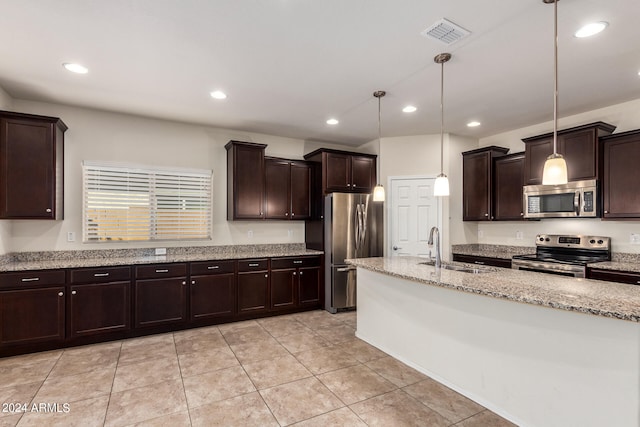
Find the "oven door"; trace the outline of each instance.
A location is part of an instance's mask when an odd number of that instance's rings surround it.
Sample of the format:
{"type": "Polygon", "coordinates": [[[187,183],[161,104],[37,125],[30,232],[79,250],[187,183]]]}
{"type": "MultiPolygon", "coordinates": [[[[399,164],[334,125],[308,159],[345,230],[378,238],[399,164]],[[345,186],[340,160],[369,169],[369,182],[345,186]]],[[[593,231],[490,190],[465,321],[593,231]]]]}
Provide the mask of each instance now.
{"type": "Polygon", "coordinates": [[[529,271],[538,272],[582,278],[586,278],[586,267],[583,265],[568,264],[540,261],[514,259],[512,261],[512,269],[529,271]]]}

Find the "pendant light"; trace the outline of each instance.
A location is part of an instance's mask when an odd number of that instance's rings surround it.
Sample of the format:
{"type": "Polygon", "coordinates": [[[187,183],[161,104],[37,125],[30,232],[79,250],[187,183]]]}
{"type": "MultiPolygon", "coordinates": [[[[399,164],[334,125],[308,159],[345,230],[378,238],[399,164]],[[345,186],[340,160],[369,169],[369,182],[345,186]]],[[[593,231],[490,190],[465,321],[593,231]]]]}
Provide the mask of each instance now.
{"type": "Polygon", "coordinates": [[[385,201],[385,192],[384,188],[380,183],[380,165],[381,143],[381,98],[386,95],[386,91],[377,91],[372,94],[378,99],[378,146],[379,152],[377,162],[377,180],[378,184],[374,187],[373,194],[373,202],[381,202],[385,201]]]}
{"type": "Polygon", "coordinates": [[[449,196],[449,182],[447,176],[443,173],[444,155],[444,110],[443,106],[444,92],[444,64],[451,59],[451,54],[447,53],[442,53],[434,57],[434,62],[441,64],[441,100],[440,104],[441,120],[440,145],[440,173],[437,177],[434,184],[434,196],[449,196]]]}
{"type": "Polygon", "coordinates": [[[543,3],[554,3],[554,90],[553,145],[553,153],[547,159],[544,164],[542,182],[543,185],[554,185],[565,184],[568,182],[566,161],[561,154],[557,153],[557,116],[558,80],[558,40],[557,17],[557,2],[560,0],[543,0],[543,3]]]}

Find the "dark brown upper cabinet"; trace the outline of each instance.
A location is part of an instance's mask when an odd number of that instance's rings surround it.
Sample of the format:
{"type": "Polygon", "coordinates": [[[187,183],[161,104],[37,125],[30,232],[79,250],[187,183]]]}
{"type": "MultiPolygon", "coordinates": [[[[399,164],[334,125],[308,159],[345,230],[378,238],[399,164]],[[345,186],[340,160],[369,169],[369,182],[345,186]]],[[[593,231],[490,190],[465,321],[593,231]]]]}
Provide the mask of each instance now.
{"type": "Polygon", "coordinates": [[[493,189],[493,159],[497,157],[505,155],[510,149],[494,146],[490,146],[461,153],[463,157],[463,221],[487,221],[493,219],[492,203],[493,189]]]}
{"type": "Polygon", "coordinates": [[[304,156],[305,160],[308,160],[320,165],[320,173],[322,196],[334,192],[371,193],[376,183],[376,156],[372,155],[349,152],[327,149],[319,149],[304,156]]]}
{"type": "Polygon", "coordinates": [[[305,162],[274,158],[266,158],[265,163],[265,219],[301,220],[308,219],[311,213],[311,165],[305,162]]]}
{"type": "Polygon", "coordinates": [[[247,220],[264,219],[265,165],[264,156],[266,145],[237,141],[230,141],[225,146],[227,153],[227,220],[247,220]]]}
{"type": "Polygon", "coordinates": [[[63,219],[63,190],[64,136],[67,126],[58,118],[3,111],[0,111],[0,219],[63,219]]]}
{"type": "Polygon", "coordinates": [[[524,218],[523,206],[524,152],[494,158],[493,170],[494,174],[493,197],[493,220],[520,220],[524,218]]]}
{"type": "Polygon", "coordinates": [[[640,218],[640,190],[637,185],[640,181],[640,169],[637,164],[640,157],[640,130],[635,130],[605,137],[601,139],[603,146],[603,177],[602,181],[603,219],[635,219],[640,218]]]}
{"type": "MultiPolygon", "coordinates": [[[[615,126],[602,122],[596,122],[589,124],[558,131],[557,151],[564,156],[567,163],[568,181],[599,179],[600,171],[600,153],[599,138],[610,134],[615,130],[615,126]]],[[[544,164],[548,156],[553,153],[553,132],[524,139],[525,147],[524,185],[538,185],[542,183],[542,175],[544,164]]]]}

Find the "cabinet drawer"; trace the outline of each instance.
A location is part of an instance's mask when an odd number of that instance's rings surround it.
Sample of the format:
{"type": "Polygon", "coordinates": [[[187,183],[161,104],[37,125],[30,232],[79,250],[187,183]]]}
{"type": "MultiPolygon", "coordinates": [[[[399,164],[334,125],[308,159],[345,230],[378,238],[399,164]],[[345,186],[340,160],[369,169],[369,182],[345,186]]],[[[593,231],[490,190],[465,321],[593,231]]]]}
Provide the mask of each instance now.
{"type": "Polygon", "coordinates": [[[268,270],[268,259],[255,259],[253,260],[242,260],[238,261],[238,272],[248,272],[253,271],[268,270]]]}
{"type": "Polygon", "coordinates": [[[65,282],[65,270],[38,270],[36,271],[26,271],[6,273],[0,274],[0,288],[49,285],[63,285],[65,282]]]}
{"type": "Polygon", "coordinates": [[[160,264],[140,266],[135,266],[135,277],[138,279],[151,279],[160,278],[177,277],[186,276],[187,272],[187,264],[182,263],[178,264],[160,264]]]}
{"type": "Polygon", "coordinates": [[[207,275],[212,274],[233,273],[235,270],[235,260],[226,260],[224,261],[214,261],[198,262],[194,262],[190,264],[190,271],[191,275],[207,275]]]}
{"type": "Polygon", "coordinates": [[[499,267],[504,268],[511,268],[511,259],[495,258],[469,255],[459,254],[453,254],[453,261],[460,262],[499,267]]]}
{"type": "Polygon", "coordinates": [[[588,278],[593,279],[600,280],[617,282],[631,284],[640,285],[640,274],[638,273],[627,272],[611,270],[606,270],[594,268],[590,268],[588,274],[588,278]]]}
{"type": "Polygon", "coordinates": [[[310,257],[297,257],[275,258],[271,260],[271,267],[273,270],[278,269],[283,269],[305,267],[312,267],[320,265],[320,257],[316,256],[312,256],[310,257]]]}
{"type": "Polygon", "coordinates": [[[95,268],[71,270],[70,273],[70,284],[91,283],[97,283],[129,280],[131,276],[131,271],[130,267],[106,267],[102,268],[95,268]]]}

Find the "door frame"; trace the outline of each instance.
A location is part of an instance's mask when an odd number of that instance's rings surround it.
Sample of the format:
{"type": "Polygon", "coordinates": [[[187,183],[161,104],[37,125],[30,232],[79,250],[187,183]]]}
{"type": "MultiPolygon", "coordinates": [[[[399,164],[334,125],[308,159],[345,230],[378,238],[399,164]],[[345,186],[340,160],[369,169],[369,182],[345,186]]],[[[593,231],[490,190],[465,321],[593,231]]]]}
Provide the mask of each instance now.
{"type": "MultiPolygon", "coordinates": [[[[387,187],[389,194],[387,197],[388,202],[385,207],[384,222],[384,227],[386,231],[384,235],[385,242],[384,243],[385,256],[390,256],[393,250],[392,247],[392,238],[391,222],[390,220],[392,211],[391,207],[392,193],[392,182],[402,180],[431,179],[435,180],[437,175],[430,174],[428,175],[413,175],[389,176],[387,179],[387,187]]],[[[449,240],[444,238],[443,233],[444,232],[442,223],[443,215],[443,204],[441,198],[437,196],[436,200],[437,226],[440,233],[440,239],[442,247],[442,253],[445,254],[445,243],[449,240]]]]}

